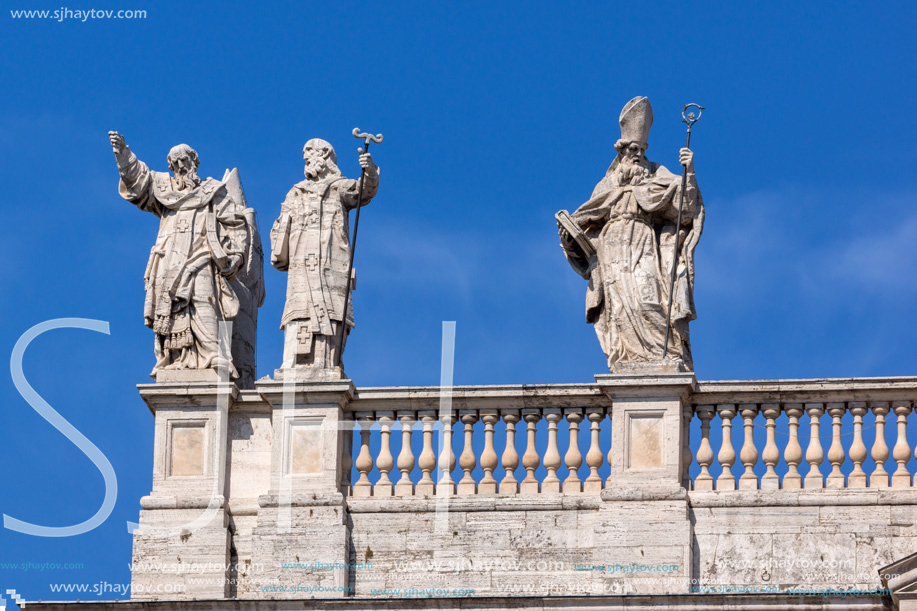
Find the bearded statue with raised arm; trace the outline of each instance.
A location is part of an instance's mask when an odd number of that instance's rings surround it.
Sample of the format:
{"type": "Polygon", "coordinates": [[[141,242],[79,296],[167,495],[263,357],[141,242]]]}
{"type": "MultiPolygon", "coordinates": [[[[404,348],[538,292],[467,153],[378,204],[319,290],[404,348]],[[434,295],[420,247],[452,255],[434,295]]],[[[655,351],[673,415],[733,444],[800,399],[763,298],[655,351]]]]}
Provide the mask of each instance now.
{"type": "Polygon", "coordinates": [[[276,269],[288,273],[286,301],[280,325],[285,335],[282,367],[274,375],[283,377],[285,369],[292,375],[317,380],[335,380],[344,378],[342,355],[349,334],[354,325],[353,303],[347,299],[348,286],[355,287],[355,274],[348,278],[351,254],[350,233],[350,213],[358,207],[367,205],[377,193],[379,182],[379,169],[369,154],[361,151],[359,162],[363,171],[363,188],[361,201],[360,181],[344,177],[338,167],[336,154],[330,142],[314,137],[305,143],[303,153],[305,179],[295,184],[281,204],[280,213],[271,230],[271,263],[276,269]]]}
{"type": "Polygon", "coordinates": [[[160,382],[163,372],[186,370],[224,370],[243,388],[253,387],[255,372],[254,354],[257,311],[264,298],[262,271],[263,257],[254,211],[247,207],[237,170],[227,171],[222,181],[198,176],[199,159],[196,151],[184,143],[173,147],[166,158],[171,174],[153,171],[133,154],[119,133],[108,132],[120,174],[119,193],[125,200],[160,219],[157,239],[151,251],[144,279],[146,292],[144,323],[155,332],[154,353],[157,360],[150,375],[160,382]],[[221,350],[220,323],[232,323],[231,337],[228,332],[221,350]]]}

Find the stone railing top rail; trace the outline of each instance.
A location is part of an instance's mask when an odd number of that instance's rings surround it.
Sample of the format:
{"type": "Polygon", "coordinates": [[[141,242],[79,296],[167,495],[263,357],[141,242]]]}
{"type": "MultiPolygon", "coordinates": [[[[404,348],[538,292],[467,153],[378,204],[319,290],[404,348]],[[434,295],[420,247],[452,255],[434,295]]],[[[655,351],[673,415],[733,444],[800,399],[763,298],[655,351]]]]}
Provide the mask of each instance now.
{"type": "MultiPolygon", "coordinates": [[[[689,401],[695,405],[869,401],[917,400],[917,377],[873,377],[865,378],[795,379],[698,381],[689,401]]],[[[457,386],[451,388],[452,409],[519,408],[578,408],[608,406],[608,399],[599,383],[545,384],[457,386]]],[[[392,410],[427,410],[440,408],[441,388],[437,386],[369,387],[357,388],[353,399],[346,408],[351,411],[392,410]]]]}
{"type": "MultiPolygon", "coordinates": [[[[830,402],[846,402],[917,401],[917,376],[895,377],[698,381],[688,396],[691,405],[698,405],[830,402]]],[[[560,384],[473,385],[451,387],[452,410],[568,408],[581,409],[592,407],[608,407],[610,400],[604,389],[608,383],[566,383],[560,384]]],[[[441,403],[441,386],[352,387],[353,396],[344,406],[350,412],[439,410],[441,403]]],[[[144,398],[184,396],[204,392],[197,384],[160,384],[137,385],[144,398]]],[[[234,401],[250,404],[262,401],[268,385],[279,392],[282,384],[271,381],[266,385],[262,383],[256,389],[239,391],[233,384],[228,386],[234,401]]],[[[308,389],[297,387],[298,393],[308,389]]]]}
{"type": "MultiPolygon", "coordinates": [[[[571,408],[604,407],[608,405],[608,400],[598,384],[546,384],[542,385],[511,385],[459,386],[451,387],[452,410],[498,408],[571,408]]],[[[439,410],[442,393],[441,386],[422,387],[373,387],[357,388],[353,400],[346,406],[349,411],[398,410],[439,410]]]]}
{"type": "Polygon", "coordinates": [[[917,399],[917,377],[875,377],[869,378],[788,379],[774,380],[718,381],[698,382],[695,392],[691,396],[691,403],[696,405],[737,404],[800,402],[891,401],[917,399]]]}

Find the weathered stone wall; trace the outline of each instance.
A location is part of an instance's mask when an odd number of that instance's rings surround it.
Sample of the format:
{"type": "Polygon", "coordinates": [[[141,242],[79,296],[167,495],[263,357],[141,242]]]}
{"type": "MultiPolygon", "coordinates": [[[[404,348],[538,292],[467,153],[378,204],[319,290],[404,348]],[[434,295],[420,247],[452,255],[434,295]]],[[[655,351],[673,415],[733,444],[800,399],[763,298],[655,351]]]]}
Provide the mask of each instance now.
{"type": "Polygon", "coordinates": [[[866,588],[881,587],[880,569],[917,550],[917,510],[913,491],[818,491],[759,491],[738,496],[712,493],[691,493],[695,541],[695,574],[703,585],[777,585],[783,588],[866,588]]]}
{"type": "MultiPolygon", "coordinates": [[[[439,397],[432,389],[354,389],[349,383],[291,384],[260,382],[257,390],[225,392],[218,387],[144,387],[145,397],[157,416],[156,473],[153,492],[142,500],[141,525],[154,529],[135,533],[134,563],[134,597],[140,600],[222,598],[257,600],[319,598],[506,597],[578,597],[639,596],[622,600],[647,602],[638,595],[688,595],[697,591],[742,591],[756,596],[792,588],[837,589],[884,587],[879,570],[917,551],[917,491],[901,478],[851,479],[850,488],[829,477],[825,488],[783,489],[759,490],[747,468],[760,465],[748,430],[757,405],[732,399],[739,409],[722,402],[741,391],[723,382],[691,394],[692,384],[658,377],[636,388],[632,379],[617,378],[596,386],[468,388],[457,394],[453,410],[444,415],[432,409],[439,397]],[[493,422],[519,423],[518,439],[527,449],[514,459],[528,471],[524,481],[502,481],[484,486],[465,479],[444,484],[434,472],[439,495],[426,493],[427,487],[398,484],[399,470],[414,473],[429,460],[401,442],[398,456],[389,443],[403,434],[391,425],[415,425],[414,436],[437,422],[453,423],[461,470],[494,469],[493,422]],[[706,479],[702,491],[684,477],[692,454],[684,421],[699,413],[710,423],[712,411],[694,406],[699,397],[728,416],[745,419],[746,441],[740,457],[747,467],[741,482],[706,479]],[[204,452],[198,474],[186,475],[174,470],[174,429],[199,425],[204,432],[200,443],[180,452],[204,452]],[[658,461],[646,465],[629,422],[658,415],[658,461]],[[573,435],[557,433],[560,419],[589,428],[589,451],[574,452],[573,435]],[[290,450],[298,430],[314,442],[315,461],[300,464],[290,450]],[[156,561],[212,565],[193,575],[150,569],[156,561]],[[490,426],[481,458],[467,450],[473,424],[490,426]],[[534,443],[534,426],[543,417],[549,432],[547,448],[534,443]],[[354,442],[359,446],[360,481],[348,482],[354,442]],[[611,447],[598,444],[599,427],[613,423],[611,447]],[[201,527],[184,528],[206,513],[216,498],[216,513],[201,527]],[[593,470],[589,480],[570,477],[583,461],[593,470]],[[594,476],[597,460],[612,468],[608,478],[594,476]],[[353,419],[373,436],[351,434],[353,419]],[[567,479],[547,482],[563,463],[567,479]],[[380,484],[383,470],[395,483],[380,484]]],[[[824,391],[825,382],[791,391],[815,411],[823,400],[837,419],[844,408],[861,415],[866,405],[880,415],[893,409],[905,420],[900,378],[875,403],[866,397],[884,382],[865,380],[855,390],[864,401],[840,403],[841,384],[824,391]]],[[[803,403],[763,403],[784,390],[749,383],[766,418],[783,409],[790,413],[803,403]]],[[[881,608],[881,597],[860,597],[857,608],[881,608]]],[[[705,436],[696,457],[702,466],[710,460],[705,436]]],[[[502,464],[515,464],[503,446],[502,464]]],[[[763,462],[776,460],[766,446],[763,462]]],[[[436,452],[451,452],[448,442],[436,452]]]]}
{"type": "Polygon", "coordinates": [[[363,512],[370,508],[352,505],[353,541],[351,562],[371,564],[372,568],[352,571],[352,582],[357,596],[386,595],[431,589],[470,590],[470,595],[536,595],[592,592],[595,574],[575,570],[575,566],[591,564],[596,558],[595,528],[599,518],[599,509],[561,509],[561,503],[519,503],[500,511],[478,507],[442,507],[440,512],[435,512],[435,503],[421,503],[432,509],[421,513],[363,512]]]}

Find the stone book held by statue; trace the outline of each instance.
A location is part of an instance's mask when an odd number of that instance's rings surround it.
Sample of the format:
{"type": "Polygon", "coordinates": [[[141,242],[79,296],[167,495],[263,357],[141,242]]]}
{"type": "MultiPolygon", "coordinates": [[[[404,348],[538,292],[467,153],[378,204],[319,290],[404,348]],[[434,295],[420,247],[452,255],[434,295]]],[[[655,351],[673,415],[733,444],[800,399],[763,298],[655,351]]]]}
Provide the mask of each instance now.
{"type": "Polygon", "coordinates": [[[597,253],[589,239],[572,218],[567,210],[561,210],[555,214],[555,218],[557,219],[559,226],[566,230],[588,259],[592,257],[597,253]]]}

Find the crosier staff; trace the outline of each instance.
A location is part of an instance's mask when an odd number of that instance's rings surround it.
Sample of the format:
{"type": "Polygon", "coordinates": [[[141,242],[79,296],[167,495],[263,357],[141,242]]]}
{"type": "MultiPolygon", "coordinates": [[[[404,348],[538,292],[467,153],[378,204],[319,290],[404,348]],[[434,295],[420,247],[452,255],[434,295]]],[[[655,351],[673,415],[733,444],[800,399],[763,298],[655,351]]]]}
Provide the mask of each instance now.
{"type": "MultiPolygon", "coordinates": [[[[353,284],[352,280],[354,256],[361,208],[363,204],[363,191],[365,172],[365,168],[361,168],[361,172],[359,184],[358,205],[357,205],[353,236],[350,246],[350,258],[347,276],[347,287],[342,315],[342,323],[338,329],[336,360],[335,366],[340,367],[343,349],[343,342],[350,297],[353,284]]],[[[352,132],[355,138],[364,140],[364,148],[357,149],[360,155],[368,151],[371,142],[379,143],[383,142],[383,134],[374,135],[360,132],[359,128],[355,127],[352,132]]]]}
{"type": "MultiPolygon", "coordinates": [[[[681,185],[680,200],[677,221],[675,229],[675,239],[673,259],[668,301],[663,359],[667,356],[669,338],[671,326],[671,316],[680,245],[679,240],[683,211],[685,192],[687,185],[688,166],[684,164],[681,185]]],[[[704,108],[695,103],[688,103],[683,110],[683,122],[687,124],[686,148],[690,148],[692,128],[700,117],[704,108]],[[697,108],[697,115],[694,111],[688,112],[688,108],[697,108]]]]}

